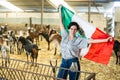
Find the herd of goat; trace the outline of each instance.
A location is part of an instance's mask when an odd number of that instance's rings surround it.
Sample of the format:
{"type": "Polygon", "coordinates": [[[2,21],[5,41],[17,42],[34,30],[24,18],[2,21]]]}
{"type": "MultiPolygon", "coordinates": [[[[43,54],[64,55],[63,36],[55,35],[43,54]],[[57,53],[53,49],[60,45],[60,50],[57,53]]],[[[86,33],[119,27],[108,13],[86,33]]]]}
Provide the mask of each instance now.
{"type": "MultiPolygon", "coordinates": [[[[60,34],[56,30],[51,28],[50,25],[47,25],[42,27],[36,26],[35,26],[31,28],[28,29],[26,34],[24,33],[21,34],[21,32],[19,35],[15,35],[17,34],[16,31],[10,30],[11,31],[7,30],[7,26],[1,27],[0,28],[0,44],[2,59],[2,64],[3,66],[7,66],[10,62],[10,56],[9,52],[12,53],[14,53],[14,48],[16,44],[17,46],[17,50],[18,54],[22,54],[20,53],[25,50],[27,56],[27,60],[28,62],[28,57],[30,54],[30,58],[33,66],[35,61],[36,62],[37,62],[38,52],[41,49],[38,47],[38,43],[40,39],[39,39],[41,35],[41,41],[43,37],[47,42],[48,44],[48,50],[50,50],[50,43],[54,41],[55,47],[54,55],[56,55],[57,51],[57,46],[60,45],[61,40],[62,38],[60,34]]],[[[113,50],[116,56],[116,64],[120,64],[120,42],[118,40],[114,40],[114,45],[113,50]]]]}
{"type": "Polygon", "coordinates": [[[54,41],[55,45],[55,50],[54,55],[56,55],[57,49],[57,45],[59,45],[61,41],[62,38],[61,37],[59,33],[54,29],[50,28],[50,25],[47,25],[42,27],[37,26],[30,28],[27,29],[27,31],[20,31],[19,34],[15,31],[13,30],[7,30],[7,28],[6,27],[1,29],[0,32],[1,32],[0,39],[0,44],[2,56],[2,65],[8,66],[7,65],[7,63],[11,62],[9,60],[10,56],[9,51],[11,54],[14,53],[15,49],[15,45],[17,48],[17,53],[20,54],[23,52],[21,51],[25,51],[27,56],[27,60],[28,62],[28,57],[30,54],[30,58],[33,66],[35,61],[36,62],[37,62],[38,52],[41,49],[38,47],[38,43],[40,39],[39,39],[41,35],[41,41],[44,37],[48,44],[48,50],[50,50],[50,43],[54,41]]]}

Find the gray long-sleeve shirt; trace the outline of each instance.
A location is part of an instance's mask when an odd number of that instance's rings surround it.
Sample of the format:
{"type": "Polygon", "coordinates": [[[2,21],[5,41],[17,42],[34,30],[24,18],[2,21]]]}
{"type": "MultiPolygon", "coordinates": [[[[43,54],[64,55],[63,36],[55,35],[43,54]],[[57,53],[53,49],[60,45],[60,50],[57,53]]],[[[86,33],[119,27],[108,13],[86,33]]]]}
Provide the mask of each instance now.
{"type": "Polygon", "coordinates": [[[60,46],[60,50],[62,54],[62,58],[66,59],[70,59],[76,57],[80,56],[79,55],[79,50],[83,48],[86,48],[88,46],[88,42],[87,39],[79,37],[74,37],[74,39],[70,40],[68,40],[68,33],[64,30],[62,31],[61,32],[62,40],[60,46]]]}

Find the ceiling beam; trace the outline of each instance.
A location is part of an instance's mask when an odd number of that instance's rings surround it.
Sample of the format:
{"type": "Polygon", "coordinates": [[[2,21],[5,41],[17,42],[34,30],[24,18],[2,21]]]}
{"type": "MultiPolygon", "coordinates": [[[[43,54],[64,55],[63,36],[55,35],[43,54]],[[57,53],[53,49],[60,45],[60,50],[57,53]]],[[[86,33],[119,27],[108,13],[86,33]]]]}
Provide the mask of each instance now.
{"type": "Polygon", "coordinates": [[[75,1],[73,2],[77,1],[86,2],[87,1],[87,2],[91,0],[65,0],[66,1],[75,1]]]}
{"type": "Polygon", "coordinates": [[[90,2],[90,1],[92,2],[97,1],[95,2],[106,3],[111,2],[116,0],[65,0],[63,1],[70,2],[90,2]]]}
{"type": "Polygon", "coordinates": [[[52,7],[56,8],[56,6],[51,2],[49,1],[51,0],[46,0],[52,7]]]}

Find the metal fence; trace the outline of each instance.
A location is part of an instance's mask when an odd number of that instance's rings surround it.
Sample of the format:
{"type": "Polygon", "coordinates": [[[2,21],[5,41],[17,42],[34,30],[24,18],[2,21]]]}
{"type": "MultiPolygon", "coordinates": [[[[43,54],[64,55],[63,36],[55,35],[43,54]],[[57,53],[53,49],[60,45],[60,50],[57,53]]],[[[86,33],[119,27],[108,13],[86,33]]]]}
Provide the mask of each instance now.
{"type": "MultiPolygon", "coordinates": [[[[57,76],[56,78],[57,73],[60,68],[61,67],[57,67],[56,64],[58,62],[54,62],[50,61],[50,65],[43,64],[37,63],[34,64],[37,66],[31,66],[32,63],[31,62],[21,61],[23,60],[10,59],[10,64],[6,65],[8,66],[3,66],[2,63],[2,58],[0,58],[0,80],[57,80],[57,76]]],[[[79,72],[80,72],[80,79],[78,80],[95,80],[95,75],[97,74],[88,72],[80,71],[76,71],[79,72]]],[[[65,69],[64,67],[64,69],[69,71],[69,69],[65,69]]],[[[69,75],[67,79],[68,80],[69,80],[69,75]]],[[[62,80],[64,79],[59,79],[62,80]]]]}

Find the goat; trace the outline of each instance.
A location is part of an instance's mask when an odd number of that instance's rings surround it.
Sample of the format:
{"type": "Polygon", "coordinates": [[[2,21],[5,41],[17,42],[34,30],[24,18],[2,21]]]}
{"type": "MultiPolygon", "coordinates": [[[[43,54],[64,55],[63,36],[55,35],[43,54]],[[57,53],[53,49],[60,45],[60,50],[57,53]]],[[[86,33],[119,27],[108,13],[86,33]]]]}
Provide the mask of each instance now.
{"type": "Polygon", "coordinates": [[[1,35],[7,31],[7,25],[3,26],[0,26],[0,35],[1,35]]]}
{"type": "Polygon", "coordinates": [[[10,54],[9,53],[10,49],[8,45],[8,42],[6,41],[2,41],[1,51],[2,55],[1,54],[2,58],[2,66],[8,67],[7,66],[9,63],[10,65],[10,54]]]}
{"type": "Polygon", "coordinates": [[[21,54],[24,50],[22,43],[19,41],[17,41],[17,49],[18,55],[22,55],[21,54]]]}
{"type": "Polygon", "coordinates": [[[31,36],[26,36],[26,39],[30,40],[32,43],[34,42],[31,36]]]}
{"type": "Polygon", "coordinates": [[[60,45],[61,41],[62,38],[60,34],[56,33],[57,34],[51,34],[50,38],[49,39],[50,42],[54,41],[55,48],[54,55],[56,55],[57,51],[57,45],[60,45]]]}
{"type": "MultiPolygon", "coordinates": [[[[42,41],[42,36],[45,38],[45,35],[47,35],[47,37],[46,37],[48,39],[49,36],[50,25],[42,25],[41,29],[40,29],[40,35],[43,35],[41,36],[41,41],[42,41]],[[45,35],[44,34],[45,34],[45,35]]],[[[45,40],[48,41],[48,40],[45,40]]]]}
{"type": "Polygon", "coordinates": [[[49,37],[48,33],[44,32],[41,32],[40,35],[42,35],[44,37],[48,44],[48,50],[50,50],[50,44],[49,37]]]}
{"type": "MultiPolygon", "coordinates": [[[[48,44],[48,50],[50,50],[50,45],[49,36],[50,38],[51,34],[56,33],[56,30],[50,29],[50,25],[45,25],[47,26],[42,26],[40,34],[41,35],[44,37],[48,44]]],[[[41,39],[42,41],[42,38],[41,39]]]]}
{"type": "Polygon", "coordinates": [[[34,38],[36,41],[36,45],[39,41],[39,32],[35,31],[32,31],[32,29],[28,29],[29,37],[30,35],[34,42],[34,38]]]}
{"type": "Polygon", "coordinates": [[[48,44],[48,50],[50,50],[50,44],[53,40],[54,42],[55,48],[54,55],[56,55],[57,50],[57,46],[59,43],[59,46],[62,38],[60,34],[58,33],[57,32],[55,29],[50,29],[50,25],[47,25],[45,29],[45,26],[43,30],[40,34],[41,35],[44,37],[48,44]]]}
{"type": "Polygon", "coordinates": [[[120,64],[120,42],[117,40],[114,41],[114,45],[113,49],[116,56],[116,64],[120,64]]]}
{"type": "Polygon", "coordinates": [[[17,50],[15,48],[15,44],[17,41],[17,39],[16,39],[14,31],[10,30],[12,31],[8,31],[8,37],[10,45],[10,53],[13,53],[14,55],[14,51],[17,50]]]}
{"type": "Polygon", "coordinates": [[[26,52],[27,58],[27,62],[28,60],[28,55],[30,55],[30,60],[31,58],[32,65],[34,65],[34,60],[35,58],[37,64],[38,52],[40,50],[36,44],[34,44],[29,40],[21,36],[18,38],[18,42],[19,40],[22,44],[26,52]]]}
{"type": "Polygon", "coordinates": [[[60,45],[62,37],[61,36],[55,29],[50,29],[49,34],[49,41],[52,42],[53,40],[55,48],[54,55],[56,55],[57,51],[57,46],[60,45]]]}
{"type": "MultiPolygon", "coordinates": [[[[19,41],[17,41],[17,50],[18,54],[20,54],[21,56],[21,54],[24,50],[22,43],[19,41]]],[[[33,38],[32,40],[31,36],[26,36],[26,39],[29,40],[33,43],[33,38]]]]}

